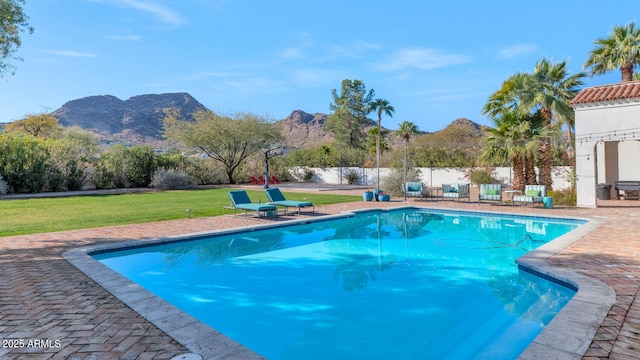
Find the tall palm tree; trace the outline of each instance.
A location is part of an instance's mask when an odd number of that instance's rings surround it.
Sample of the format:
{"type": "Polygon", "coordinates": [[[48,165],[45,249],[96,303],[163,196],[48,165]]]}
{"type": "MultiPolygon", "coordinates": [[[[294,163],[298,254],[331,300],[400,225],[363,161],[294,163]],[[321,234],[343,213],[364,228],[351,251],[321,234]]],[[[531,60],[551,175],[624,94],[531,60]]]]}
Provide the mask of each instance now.
{"type": "Polygon", "coordinates": [[[391,106],[388,100],[378,98],[369,103],[369,107],[370,111],[376,111],[378,116],[377,133],[376,139],[377,159],[377,185],[376,187],[379,192],[380,186],[380,159],[381,153],[380,146],[381,124],[381,119],[383,112],[390,117],[393,117],[393,113],[395,112],[395,107],[391,106]]]}
{"type": "Polygon", "coordinates": [[[527,120],[527,116],[513,111],[505,111],[498,117],[493,118],[494,127],[486,130],[488,134],[483,140],[484,144],[484,150],[480,157],[480,161],[487,164],[500,163],[507,161],[511,163],[513,168],[512,188],[523,191],[527,183],[526,176],[526,160],[532,158],[531,156],[539,145],[538,140],[531,128],[532,123],[527,120]]]}
{"type": "Polygon", "coordinates": [[[404,199],[406,202],[406,189],[404,188],[406,185],[407,161],[407,150],[409,142],[411,136],[418,133],[418,126],[412,122],[408,121],[403,121],[399,126],[399,127],[395,136],[403,138],[404,142],[404,149],[403,172],[403,185],[404,199]]]}
{"type": "MultiPolygon", "coordinates": [[[[484,113],[494,117],[498,116],[506,111],[517,111],[521,114],[532,114],[538,111],[545,127],[552,127],[552,120],[556,121],[558,125],[565,124],[570,128],[574,118],[573,109],[568,105],[578,92],[578,87],[584,84],[582,80],[586,75],[582,72],[569,76],[567,69],[568,61],[566,60],[557,63],[553,63],[544,58],[536,64],[533,74],[517,73],[504,82],[501,89],[492,95],[483,109],[484,113]]],[[[551,162],[551,138],[541,140],[540,144],[538,164],[539,168],[539,183],[552,190],[551,162]]]]}
{"type": "Polygon", "coordinates": [[[633,71],[636,65],[640,64],[640,28],[636,28],[635,21],[627,25],[615,25],[607,38],[599,38],[593,42],[597,46],[589,52],[589,57],[583,66],[590,69],[591,76],[604,74],[616,69],[620,69],[622,76],[622,82],[633,81],[633,71]]]}

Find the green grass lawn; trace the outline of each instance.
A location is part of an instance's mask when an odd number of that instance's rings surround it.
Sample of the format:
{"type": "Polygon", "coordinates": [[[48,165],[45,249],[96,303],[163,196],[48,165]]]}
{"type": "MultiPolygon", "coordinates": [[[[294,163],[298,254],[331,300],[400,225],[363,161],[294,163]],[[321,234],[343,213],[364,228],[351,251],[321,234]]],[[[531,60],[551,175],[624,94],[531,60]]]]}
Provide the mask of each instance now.
{"type": "MultiPolygon", "coordinates": [[[[62,198],[42,198],[18,200],[0,200],[0,236],[18,235],[79,229],[179,219],[187,219],[187,209],[191,209],[191,218],[222,215],[223,206],[229,205],[228,189],[210,189],[208,190],[194,190],[155,192],[114,195],[99,195],[62,198]]],[[[328,204],[361,200],[361,197],[353,196],[307,193],[283,192],[289,200],[301,200],[305,198],[317,205],[328,204]]],[[[247,192],[253,202],[269,202],[263,191],[249,190],[247,192]]]]}

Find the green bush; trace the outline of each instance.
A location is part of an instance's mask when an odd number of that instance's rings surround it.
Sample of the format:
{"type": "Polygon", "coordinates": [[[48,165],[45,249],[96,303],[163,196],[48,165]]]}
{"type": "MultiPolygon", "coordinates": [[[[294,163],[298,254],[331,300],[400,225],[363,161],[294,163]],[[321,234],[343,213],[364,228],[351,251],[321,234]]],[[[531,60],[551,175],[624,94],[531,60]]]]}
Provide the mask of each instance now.
{"type": "Polygon", "coordinates": [[[304,170],[303,168],[302,181],[305,182],[310,182],[314,175],[315,175],[315,171],[311,169],[307,168],[305,168],[304,170]]]}
{"type": "Polygon", "coordinates": [[[19,134],[13,135],[5,133],[0,135],[0,173],[7,185],[7,193],[35,193],[40,192],[45,188],[46,182],[47,161],[49,157],[48,151],[43,142],[30,135],[21,135],[19,134]]]}
{"type": "Polygon", "coordinates": [[[186,167],[186,172],[189,176],[193,184],[200,185],[207,185],[222,184],[227,178],[227,176],[221,168],[216,166],[210,159],[197,159],[189,162],[186,167]]]}
{"type": "Polygon", "coordinates": [[[572,206],[576,207],[577,203],[577,193],[575,187],[570,189],[562,190],[552,190],[548,192],[547,196],[553,197],[555,205],[572,206]]]}
{"type": "Polygon", "coordinates": [[[148,146],[133,146],[125,152],[124,174],[128,183],[135,187],[146,187],[151,183],[152,177],[157,168],[156,155],[154,150],[148,146]]]}
{"type": "Polygon", "coordinates": [[[182,189],[187,188],[192,184],[189,176],[186,172],[181,170],[160,168],[155,171],[151,182],[148,186],[155,188],[166,190],[182,189]]]}
{"type": "Polygon", "coordinates": [[[470,169],[465,176],[470,182],[477,185],[484,184],[496,184],[500,182],[500,181],[492,176],[492,169],[488,168],[486,169],[470,169]]]}
{"type": "MultiPolygon", "coordinates": [[[[391,173],[382,179],[381,186],[385,193],[396,196],[404,196],[403,187],[403,171],[399,169],[394,169],[391,173]]],[[[407,182],[420,181],[419,172],[413,169],[409,169],[407,172],[407,182]]]]}
{"type": "Polygon", "coordinates": [[[361,175],[356,171],[352,169],[349,169],[345,175],[344,176],[344,177],[348,184],[353,185],[358,183],[361,177],[361,175]]]}
{"type": "Polygon", "coordinates": [[[46,143],[51,156],[49,157],[47,165],[47,180],[46,191],[74,191],[83,189],[88,180],[89,176],[94,148],[85,142],[72,138],[65,138],[61,139],[49,139],[46,143]]]}
{"type": "Polygon", "coordinates": [[[126,148],[123,144],[118,144],[111,147],[101,153],[100,158],[96,164],[92,179],[92,180],[97,189],[108,189],[129,187],[124,172],[124,163],[126,148]]]}
{"type": "Polygon", "coordinates": [[[102,153],[99,161],[94,172],[93,181],[97,188],[116,188],[139,187],[145,187],[150,184],[153,174],[157,168],[156,155],[154,150],[148,146],[133,146],[129,148],[121,144],[113,146],[102,153]]]}
{"type": "Polygon", "coordinates": [[[0,195],[4,195],[7,194],[8,189],[8,185],[6,181],[5,182],[0,174],[0,195]]]}

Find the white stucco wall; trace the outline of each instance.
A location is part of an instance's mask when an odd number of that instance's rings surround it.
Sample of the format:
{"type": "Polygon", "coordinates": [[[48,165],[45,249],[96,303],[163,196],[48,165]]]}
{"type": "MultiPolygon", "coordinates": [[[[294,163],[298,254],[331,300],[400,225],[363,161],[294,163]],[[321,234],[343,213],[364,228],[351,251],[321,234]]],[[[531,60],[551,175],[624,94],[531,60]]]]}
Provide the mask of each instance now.
{"type": "MultiPolygon", "coordinates": [[[[332,184],[347,184],[344,176],[349,170],[354,171],[361,176],[359,184],[376,186],[377,178],[377,168],[308,168],[314,171],[313,182],[332,184]],[[342,182],[340,179],[340,172],[343,176],[342,182]]],[[[442,184],[459,183],[468,183],[469,181],[465,176],[469,169],[451,168],[418,168],[421,182],[429,186],[441,186],[442,184]]],[[[561,190],[570,188],[570,180],[571,167],[555,167],[552,169],[553,189],[557,190],[561,190]]],[[[510,167],[499,167],[494,169],[493,176],[500,181],[506,186],[511,186],[512,172],[510,167]]],[[[301,179],[305,168],[292,168],[292,174],[296,179],[301,179]]],[[[391,173],[392,169],[380,168],[380,178],[382,183],[385,177],[391,173]]]]}
{"type": "Polygon", "coordinates": [[[597,191],[597,183],[603,183],[614,184],[616,180],[640,180],[640,168],[637,164],[640,160],[640,142],[636,141],[640,138],[640,99],[635,99],[574,105],[575,116],[577,207],[596,207],[597,191]]]}

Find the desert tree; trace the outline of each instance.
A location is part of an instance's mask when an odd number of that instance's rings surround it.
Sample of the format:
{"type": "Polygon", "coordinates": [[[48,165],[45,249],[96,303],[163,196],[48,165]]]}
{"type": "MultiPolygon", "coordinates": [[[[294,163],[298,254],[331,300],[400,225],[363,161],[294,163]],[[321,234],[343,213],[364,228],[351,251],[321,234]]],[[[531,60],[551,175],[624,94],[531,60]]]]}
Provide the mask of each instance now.
{"type": "Polygon", "coordinates": [[[333,101],[330,105],[330,109],[334,112],[327,119],[323,127],[325,131],[333,133],[338,144],[342,146],[355,147],[361,147],[365,137],[364,126],[367,116],[370,112],[370,104],[376,92],[372,89],[367,91],[365,84],[360,80],[354,80],[344,79],[341,84],[340,95],[335,88],[332,92],[333,101]]]}
{"type": "Polygon", "coordinates": [[[192,115],[193,121],[183,119],[176,110],[167,110],[167,116],[164,121],[164,135],[167,139],[179,142],[188,147],[192,147],[224,166],[230,184],[235,184],[234,173],[243,162],[263,149],[269,144],[281,140],[282,136],[279,129],[264,118],[250,113],[239,113],[232,116],[220,116],[208,110],[199,110],[192,115]]]}
{"type": "Polygon", "coordinates": [[[15,53],[21,45],[21,33],[32,33],[34,29],[28,23],[29,18],[24,12],[22,6],[25,0],[0,0],[0,77],[7,72],[13,73],[14,67],[9,62],[9,60],[22,60],[15,53]]]}
{"type": "Polygon", "coordinates": [[[51,115],[43,113],[33,114],[27,115],[23,120],[17,120],[6,125],[4,130],[10,133],[16,133],[32,135],[37,138],[45,139],[50,138],[58,138],[62,134],[63,128],[58,124],[58,119],[51,115]]]}

